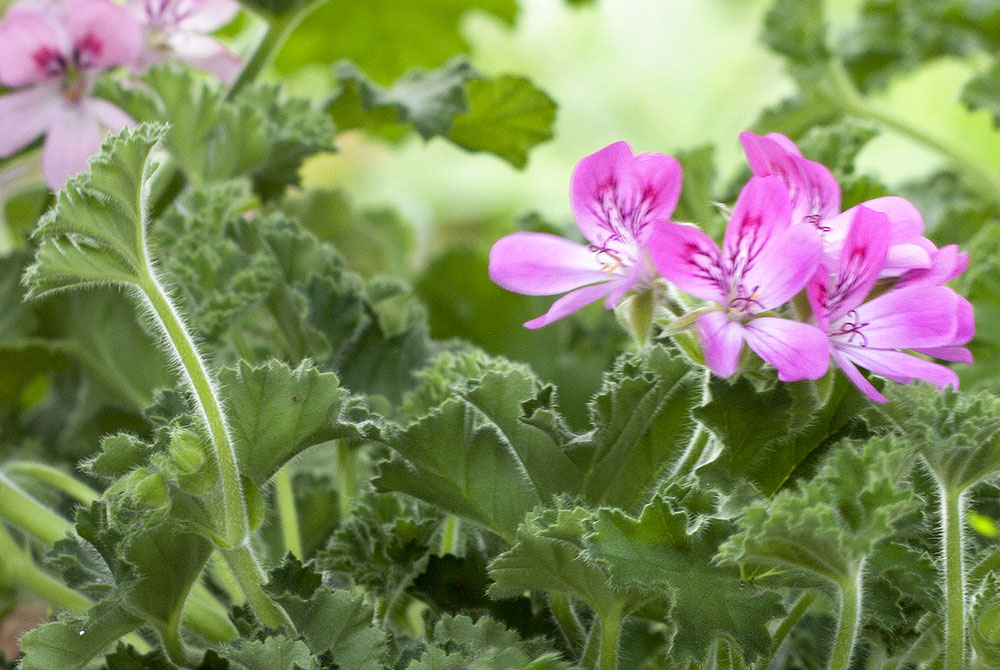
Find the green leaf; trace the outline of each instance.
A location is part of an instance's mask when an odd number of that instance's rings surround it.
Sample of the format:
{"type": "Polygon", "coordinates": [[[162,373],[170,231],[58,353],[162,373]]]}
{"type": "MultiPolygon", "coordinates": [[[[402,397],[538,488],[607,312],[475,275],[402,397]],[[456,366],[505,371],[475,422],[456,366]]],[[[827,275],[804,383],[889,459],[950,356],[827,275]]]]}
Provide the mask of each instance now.
{"type": "Polygon", "coordinates": [[[1000,127],[1000,61],[995,61],[988,70],[972,78],[965,86],[961,94],[962,101],[971,109],[986,109],[993,116],[994,127],[1000,127]]]}
{"type": "Polygon", "coordinates": [[[862,149],[879,134],[877,129],[870,124],[847,118],[837,123],[824,126],[815,126],[805,133],[799,141],[798,145],[804,156],[825,166],[835,175],[838,181],[842,182],[854,174],[856,158],[862,149]]]}
{"type": "Polygon", "coordinates": [[[144,195],[157,165],[149,159],[151,151],[164,135],[163,127],[144,125],[136,129],[126,129],[104,141],[99,155],[92,159],[90,172],[72,178],[58,195],[56,205],[40,222],[33,236],[39,245],[35,262],[26,272],[23,280],[28,289],[28,297],[32,298],[69,288],[110,283],[136,285],[148,275],[146,254],[143,245],[143,228],[146,222],[144,195]]]}
{"type": "Polygon", "coordinates": [[[729,524],[713,519],[692,519],[687,512],[677,510],[670,501],[658,495],[644,507],[639,518],[632,518],[619,510],[601,509],[594,523],[595,532],[587,538],[588,554],[607,569],[615,587],[638,589],[667,600],[670,604],[670,619],[676,627],[671,650],[671,658],[704,659],[713,641],[720,638],[733,642],[748,662],[767,653],[770,637],[767,627],[768,621],[784,613],[777,593],[766,592],[758,594],[741,587],[740,571],[715,565],[712,558],[729,533],[729,524]]]}
{"type": "Polygon", "coordinates": [[[724,229],[725,222],[712,202],[716,198],[714,185],[717,175],[715,163],[715,150],[713,146],[707,145],[674,154],[682,166],[684,178],[680,201],[672,216],[674,220],[697,223],[701,228],[713,236],[724,229]]]}
{"type": "Polygon", "coordinates": [[[283,363],[273,360],[257,368],[241,361],[236,369],[228,368],[219,371],[223,400],[227,407],[233,441],[243,474],[259,485],[263,484],[289,459],[303,450],[318,443],[341,438],[355,439],[374,436],[375,426],[369,422],[360,423],[344,415],[347,394],[340,387],[336,375],[322,372],[304,362],[293,370],[283,363]]]}
{"type": "Polygon", "coordinates": [[[965,388],[970,386],[1000,393],[1000,378],[993,372],[1000,361],[1000,253],[1000,223],[992,221],[981,228],[979,232],[969,243],[970,267],[958,281],[957,290],[973,303],[977,327],[976,336],[970,345],[970,350],[975,358],[975,365],[965,366],[959,371],[965,388]]]}
{"type": "Polygon", "coordinates": [[[879,410],[895,427],[923,458],[937,479],[947,490],[959,493],[1000,473],[1000,398],[986,392],[961,394],[949,391],[941,392],[926,384],[908,386],[894,386],[887,390],[890,402],[879,410]]]}
{"type": "Polygon", "coordinates": [[[387,651],[387,637],[385,632],[373,625],[373,610],[361,598],[345,590],[332,590],[326,587],[320,587],[308,599],[289,592],[272,589],[272,595],[289,615],[311,651],[318,656],[329,652],[336,666],[361,670],[381,670],[381,660],[387,651]]]}
{"type": "Polygon", "coordinates": [[[456,117],[447,138],[469,151],[487,151],[502,157],[516,167],[523,168],[527,162],[527,153],[529,149],[553,136],[552,129],[557,106],[551,98],[525,78],[504,75],[495,80],[472,80],[467,84],[468,102],[468,112],[456,117]]]}
{"type": "Polygon", "coordinates": [[[969,631],[970,641],[977,657],[988,667],[995,667],[1000,665],[1000,579],[994,575],[990,575],[982,584],[973,597],[971,605],[969,631]]]}
{"type": "Polygon", "coordinates": [[[117,603],[101,602],[92,607],[85,617],[64,617],[54,622],[45,624],[25,635],[21,640],[21,646],[24,656],[20,666],[25,670],[51,670],[56,667],[68,670],[81,670],[89,665],[91,659],[122,636],[136,629],[142,624],[142,620],[129,613],[117,603]]]}
{"type": "Polygon", "coordinates": [[[769,500],[751,504],[739,522],[740,532],[732,536],[719,551],[719,560],[725,563],[746,563],[797,569],[838,584],[851,582],[876,544],[893,533],[895,524],[917,506],[917,497],[902,482],[912,466],[912,450],[902,447],[893,437],[879,437],[862,444],[841,443],[833,450],[816,476],[807,482],[801,482],[796,490],[784,490],[769,500]]]}
{"type": "Polygon", "coordinates": [[[312,655],[308,647],[304,642],[283,637],[269,637],[262,641],[255,640],[244,643],[237,648],[226,653],[226,657],[231,661],[237,664],[235,670],[313,670],[317,667],[316,660],[312,655]]]}
{"type": "Polygon", "coordinates": [[[433,0],[416,4],[405,0],[387,0],[375,6],[361,5],[343,0],[334,0],[321,6],[296,28],[275,61],[278,70],[287,73],[313,63],[332,63],[343,58],[353,61],[377,82],[389,83],[411,67],[437,67],[457,53],[466,53],[468,47],[459,30],[461,20],[468,10],[475,8],[482,9],[508,22],[513,22],[517,9],[514,0],[433,0]]]}
{"type": "Polygon", "coordinates": [[[599,613],[607,612],[623,600],[634,607],[642,594],[612,586],[606,567],[592,562],[585,553],[582,538],[590,532],[595,514],[583,507],[553,509],[540,507],[528,514],[522,525],[518,527],[513,547],[493,560],[488,569],[494,582],[488,592],[491,597],[515,597],[528,590],[570,595],[582,600],[599,613]]]}
{"type": "Polygon", "coordinates": [[[371,127],[383,124],[388,120],[401,124],[410,123],[424,139],[445,134],[451,129],[453,118],[467,110],[465,90],[466,82],[479,75],[465,59],[459,58],[435,70],[413,70],[398,79],[386,89],[370,81],[358,67],[348,62],[340,63],[337,68],[337,79],[342,89],[328,109],[340,131],[358,127],[371,127]],[[390,110],[395,113],[389,115],[384,113],[390,110]]]}
{"type": "Polygon", "coordinates": [[[764,17],[763,41],[775,51],[786,57],[796,69],[811,68],[826,61],[830,55],[826,42],[826,30],[825,2],[814,0],[776,0],[764,17]]]}

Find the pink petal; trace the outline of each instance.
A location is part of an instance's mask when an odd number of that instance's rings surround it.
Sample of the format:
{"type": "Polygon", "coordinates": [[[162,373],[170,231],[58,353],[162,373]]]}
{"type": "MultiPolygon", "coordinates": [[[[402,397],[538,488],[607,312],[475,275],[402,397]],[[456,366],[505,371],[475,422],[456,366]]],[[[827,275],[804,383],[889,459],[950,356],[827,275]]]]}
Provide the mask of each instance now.
{"type": "Polygon", "coordinates": [[[970,364],[974,362],[972,353],[967,348],[958,346],[948,346],[949,347],[915,348],[915,352],[951,362],[970,364]]]}
{"type": "Polygon", "coordinates": [[[490,251],[489,272],[490,279],[507,290],[528,295],[550,295],[557,294],[589,284],[608,281],[613,275],[601,269],[599,257],[587,247],[558,236],[534,232],[520,232],[506,236],[495,243],[490,251]]]}
{"type": "Polygon", "coordinates": [[[141,26],[128,10],[108,0],[69,0],[67,11],[67,28],[74,48],[82,53],[88,69],[100,70],[136,62],[144,47],[144,34],[141,26]]]}
{"type": "Polygon", "coordinates": [[[861,373],[853,363],[847,358],[841,355],[836,348],[832,348],[831,353],[834,361],[838,365],[845,375],[857,388],[874,401],[883,403],[888,401],[861,373]]]}
{"type": "Polygon", "coordinates": [[[571,292],[555,301],[548,311],[543,315],[523,324],[525,328],[534,329],[543,327],[599,299],[614,288],[614,282],[607,283],[584,287],[571,292]]]}
{"type": "Polygon", "coordinates": [[[202,33],[212,33],[232,21],[240,11],[240,4],[234,0],[188,0],[188,10],[177,23],[177,27],[187,31],[202,33]]]}
{"type": "Polygon", "coordinates": [[[948,367],[911,355],[899,351],[854,347],[847,349],[840,349],[840,353],[845,357],[876,374],[901,383],[909,383],[916,379],[921,379],[933,383],[940,391],[951,385],[956,391],[960,385],[958,375],[948,367]]]}
{"type": "Polygon", "coordinates": [[[841,254],[837,274],[827,300],[827,305],[831,319],[836,319],[858,306],[869,294],[877,281],[885,264],[889,247],[889,225],[886,215],[859,205],[855,211],[841,254]]]}
{"type": "Polygon", "coordinates": [[[168,42],[179,58],[194,67],[211,73],[225,83],[231,83],[236,77],[241,67],[241,59],[226,47],[223,43],[212,37],[190,33],[182,33],[174,36],[168,42]]]}
{"type": "Polygon", "coordinates": [[[929,254],[920,255],[912,250],[892,250],[896,245],[915,244],[929,251],[933,251],[933,246],[928,249],[920,241],[924,228],[923,220],[919,212],[909,201],[896,195],[872,199],[824,221],[823,226],[828,229],[823,236],[827,250],[834,258],[838,258],[849,228],[858,208],[862,206],[885,215],[889,223],[890,246],[889,259],[902,264],[891,267],[926,267],[929,262],[929,254]],[[905,263],[917,263],[909,265],[905,263]]]}
{"type": "Polygon", "coordinates": [[[98,98],[87,98],[83,102],[86,106],[87,113],[98,120],[102,126],[108,129],[113,133],[117,133],[127,126],[134,126],[135,122],[129,115],[116,106],[105,100],[98,98]]]}
{"type": "MultiPolygon", "coordinates": [[[[855,310],[858,324],[866,324],[861,329],[864,338],[848,338],[855,345],[863,343],[868,349],[905,349],[917,347],[932,347],[952,345],[957,332],[962,328],[966,309],[960,297],[952,290],[942,287],[908,287],[900,289],[894,289],[860,306],[855,310]]],[[[836,321],[831,328],[836,329],[840,325],[836,321]]]]}
{"type": "Polygon", "coordinates": [[[98,153],[103,135],[97,120],[87,114],[84,105],[65,105],[54,117],[43,146],[41,163],[43,174],[49,186],[55,191],[62,189],[68,178],[87,169],[87,160],[98,153]]]}
{"type": "Polygon", "coordinates": [[[810,278],[806,288],[808,300],[813,314],[819,327],[825,331],[829,329],[829,310],[827,306],[829,296],[831,277],[825,266],[820,265],[816,270],[812,278],[810,278]]]}
{"type": "Polygon", "coordinates": [[[695,323],[695,329],[701,345],[707,367],[716,375],[725,378],[732,376],[738,368],[740,355],[743,345],[743,327],[736,322],[728,320],[722,311],[714,311],[699,317],[695,323]]]}
{"type": "Polygon", "coordinates": [[[790,206],[786,189],[783,182],[778,177],[755,177],[748,182],[739,195],[723,239],[722,264],[727,278],[740,281],[746,271],[753,267],[771,237],[789,227],[790,206]]]}
{"type": "Polygon", "coordinates": [[[951,244],[934,251],[930,259],[932,265],[928,268],[915,268],[904,273],[896,287],[915,285],[940,285],[953,279],[963,272],[968,267],[968,253],[958,251],[957,245],[951,244]]]}
{"type": "Polygon", "coordinates": [[[22,149],[44,133],[50,125],[53,117],[58,111],[62,100],[57,81],[37,85],[27,89],[13,92],[0,96],[0,157],[6,157],[22,149]]]}
{"type": "Polygon", "coordinates": [[[649,255],[658,272],[665,278],[690,295],[722,304],[725,300],[723,290],[725,283],[719,263],[719,249],[708,235],[693,226],[669,222],[655,223],[648,241],[649,255]]]}
{"type": "Polygon", "coordinates": [[[24,7],[14,7],[8,11],[0,26],[0,84],[7,87],[17,88],[42,81],[58,75],[49,71],[47,66],[56,58],[67,54],[68,46],[65,36],[56,22],[40,9],[24,7]]]}
{"type": "Polygon", "coordinates": [[[811,226],[791,226],[773,235],[746,272],[742,283],[748,295],[757,295],[756,301],[760,311],[770,309],[784,304],[803,289],[818,267],[822,253],[822,243],[817,233],[811,226]]]}
{"type": "Polygon", "coordinates": [[[780,381],[796,381],[806,379],[818,379],[826,373],[829,364],[830,348],[827,334],[815,326],[787,319],[768,317],[754,318],[744,326],[744,337],[749,347],[768,363],[777,368],[780,381]]]}
{"type": "Polygon", "coordinates": [[[673,212],[681,192],[682,172],[680,165],[674,158],[659,153],[644,153],[633,157],[629,144],[618,142],[582,159],[577,165],[572,175],[570,193],[571,207],[577,224],[587,240],[598,246],[605,246],[612,235],[617,235],[624,242],[626,237],[645,243],[645,225],[654,220],[667,220],[673,212]]]}
{"type": "Polygon", "coordinates": [[[837,215],[840,205],[840,188],[831,172],[823,165],[803,158],[797,146],[785,136],[776,133],[761,137],[749,132],[745,132],[740,135],[748,161],[755,176],[776,176],[782,180],[787,190],[791,207],[791,220],[793,224],[805,222],[815,226],[819,221],[837,215]]]}

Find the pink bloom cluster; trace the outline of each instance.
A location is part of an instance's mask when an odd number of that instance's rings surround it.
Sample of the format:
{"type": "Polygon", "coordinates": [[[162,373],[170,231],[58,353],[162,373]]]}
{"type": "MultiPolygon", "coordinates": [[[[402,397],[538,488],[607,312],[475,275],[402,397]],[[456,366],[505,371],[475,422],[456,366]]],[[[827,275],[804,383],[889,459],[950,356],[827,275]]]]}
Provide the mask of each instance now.
{"type": "Polygon", "coordinates": [[[920,213],[906,200],[896,197],[876,198],[841,213],[839,186],[827,167],[804,158],[794,143],[783,135],[743,133],[741,138],[753,175],[737,199],[721,247],[696,226],[669,220],[680,194],[681,170],[675,159],[659,154],[634,155],[622,141],[581,160],[572,177],[571,204],[577,223],[590,245],[577,244],[554,235],[524,232],[501,238],[490,251],[490,277],[511,291],[532,295],[566,294],[544,315],[525,324],[529,329],[544,326],[602,297],[610,310],[628,291],[644,291],[662,278],[689,295],[708,302],[696,311],[693,323],[708,369],[726,378],[738,371],[744,345],[777,369],[781,381],[817,379],[827,373],[831,359],[870,399],[886,400],[860,372],[859,367],[902,384],[921,378],[941,388],[959,386],[955,371],[927,357],[970,363],[971,355],[964,346],[974,334],[972,305],[944,284],[965,270],[969,257],[952,245],[938,248],[926,238],[920,213]],[[795,308],[784,306],[801,294],[795,308]]]}
{"type": "Polygon", "coordinates": [[[205,34],[231,20],[239,8],[235,0],[132,0],[127,8],[108,0],[27,0],[11,7],[0,22],[0,85],[15,90],[0,97],[0,158],[14,154],[42,135],[46,137],[42,150],[42,172],[53,191],[61,188],[69,177],[85,168],[87,159],[99,150],[104,128],[118,131],[133,120],[117,107],[90,94],[95,79],[106,70],[122,65],[140,70],[164,59],[167,52],[227,79],[233,77],[238,61],[221,43],[205,34]]]}

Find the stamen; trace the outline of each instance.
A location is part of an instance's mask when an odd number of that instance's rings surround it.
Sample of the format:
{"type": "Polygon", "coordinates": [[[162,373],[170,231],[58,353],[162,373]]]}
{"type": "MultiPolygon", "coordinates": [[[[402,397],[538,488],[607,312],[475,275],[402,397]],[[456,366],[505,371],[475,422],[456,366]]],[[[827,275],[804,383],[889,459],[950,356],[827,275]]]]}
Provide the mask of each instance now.
{"type": "Polygon", "coordinates": [[[868,347],[868,341],[861,329],[869,324],[869,322],[859,323],[859,316],[856,310],[851,310],[846,314],[850,321],[841,325],[840,330],[833,334],[836,336],[843,335],[848,335],[847,342],[849,343],[853,342],[854,336],[857,335],[861,337],[861,347],[868,347]]]}

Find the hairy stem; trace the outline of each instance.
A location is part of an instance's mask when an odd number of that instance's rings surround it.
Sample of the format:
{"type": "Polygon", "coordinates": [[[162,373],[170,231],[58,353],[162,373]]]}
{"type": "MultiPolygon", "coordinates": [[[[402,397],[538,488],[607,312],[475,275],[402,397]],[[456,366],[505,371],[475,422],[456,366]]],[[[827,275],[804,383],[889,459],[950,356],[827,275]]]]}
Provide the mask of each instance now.
{"type": "Polygon", "coordinates": [[[77,613],[85,612],[91,606],[91,601],[85,596],[65,585],[39,568],[28,552],[19,546],[10,535],[3,523],[0,523],[0,575],[0,583],[28,590],[61,609],[77,613]]]}
{"type": "Polygon", "coordinates": [[[622,626],[625,615],[621,601],[616,601],[611,608],[601,614],[601,625],[600,654],[598,670],[617,670],[618,665],[617,661],[618,649],[622,626]]]}
{"type": "Polygon", "coordinates": [[[442,530],[442,534],[439,549],[439,555],[455,554],[458,548],[459,532],[461,525],[460,518],[450,513],[446,518],[442,530]]]}
{"type": "Polygon", "coordinates": [[[925,146],[947,158],[970,186],[992,200],[1000,199],[1000,174],[990,166],[985,164],[963,146],[949,141],[930,130],[922,128],[899,116],[891,109],[868,101],[859,93],[840,62],[835,61],[830,68],[829,75],[824,81],[827,86],[825,93],[828,100],[846,113],[871,120],[925,146]]]}
{"type": "Polygon", "coordinates": [[[198,411],[209,432],[219,470],[222,499],[224,526],[222,536],[226,544],[231,546],[244,544],[249,538],[250,529],[237,457],[222,408],[207,368],[183,322],[149,267],[148,280],[140,287],[159,324],[167,336],[168,343],[180,364],[186,381],[196,401],[198,411]]]}
{"type": "Polygon", "coordinates": [[[965,638],[965,588],[963,562],[963,543],[961,523],[961,493],[950,489],[939,482],[941,498],[941,519],[943,546],[945,589],[945,656],[943,670],[962,670],[964,662],[965,638]]]}
{"type": "Polygon", "coordinates": [[[248,603],[259,620],[264,624],[273,628],[283,627],[286,631],[291,632],[295,630],[294,625],[283,610],[273,602],[263,588],[266,579],[262,569],[251,549],[249,544],[241,544],[234,547],[223,549],[222,553],[242,591],[245,595],[248,603]]]}
{"type": "Polygon", "coordinates": [[[350,518],[353,499],[357,492],[356,453],[342,440],[338,440],[336,445],[337,449],[337,461],[338,501],[341,523],[350,518]]]}
{"type": "Polygon", "coordinates": [[[29,534],[50,545],[65,536],[71,528],[71,524],[21,489],[2,472],[0,472],[0,518],[5,518],[29,534]]]}
{"type": "Polygon", "coordinates": [[[550,609],[569,646],[575,654],[580,655],[586,643],[586,633],[573,608],[571,600],[567,594],[551,592],[549,596],[549,603],[550,609]]]}
{"type": "Polygon", "coordinates": [[[798,599],[781,622],[773,634],[770,650],[770,656],[773,657],[778,651],[782,643],[794,627],[811,605],[817,596],[816,591],[806,591],[798,599]]]}
{"type": "Polygon", "coordinates": [[[28,461],[10,461],[2,468],[6,474],[14,476],[27,476],[55,487],[85,505],[89,505],[101,497],[98,493],[71,475],[59,469],[43,463],[28,461]]]}
{"type": "Polygon", "coordinates": [[[304,556],[301,535],[292,482],[291,474],[287,467],[283,467],[275,474],[275,498],[285,551],[300,559],[304,556]]]}
{"type": "Polygon", "coordinates": [[[840,614],[832,652],[829,665],[829,670],[848,670],[858,634],[861,620],[862,582],[864,567],[863,562],[857,568],[853,576],[838,583],[840,594],[840,614]]]}

